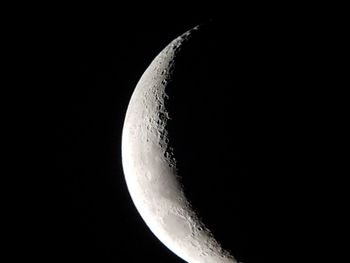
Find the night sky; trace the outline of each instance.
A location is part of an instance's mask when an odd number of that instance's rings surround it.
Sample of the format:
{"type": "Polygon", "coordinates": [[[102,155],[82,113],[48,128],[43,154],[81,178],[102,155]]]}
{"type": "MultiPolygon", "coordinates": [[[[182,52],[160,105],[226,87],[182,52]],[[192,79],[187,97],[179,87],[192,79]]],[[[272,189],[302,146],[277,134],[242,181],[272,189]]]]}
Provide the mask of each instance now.
{"type": "Polygon", "coordinates": [[[54,53],[58,61],[55,67],[54,91],[55,111],[55,179],[60,189],[53,205],[54,211],[46,228],[49,247],[45,255],[47,261],[78,262],[182,262],[179,258],[166,248],[149,230],[133,205],[124,180],[121,162],[121,135],[123,122],[130,97],[140,77],[151,61],[171,40],[197,24],[213,20],[220,40],[227,51],[218,50],[219,55],[225,58],[220,66],[226,82],[230,80],[224,94],[217,94],[218,88],[214,88],[205,96],[215,99],[211,107],[221,107],[223,114],[216,119],[214,115],[207,119],[208,129],[212,129],[222,148],[227,148],[214,156],[211,150],[217,146],[210,138],[201,138],[197,145],[207,145],[204,161],[212,163],[198,185],[210,190],[202,191],[194,184],[190,194],[195,199],[204,218],[224,244],[237,258],[246,263],[255,262],[262,263],[273,257],[281,260],[291,249],[297,254],[298,248],[289,246],[287,235],[296,235],[299,226],[294,229],[289,222],[298,222],[301,216],[293,205],[296,200],[295,189],[300,187],[300,178],[296,176],[304,159],[296,154],[300,149],[300,138],[304,119],[296,123],[305,93],[299,84],[303,73],[297,65],[301,38],[290,38],[285,32],[296,34],[289,23],[279,23],[267,16],[248,13],[233,17],[222,17],[218,15],[186,13],[174,16],[164,16],[161,22],[153,16],[143,16],[139,19],[92,12],[86,14],[82,13],[61,17],[48,31],[55,32],[54,45],[49,54],[54,53]],[[217,172],[228,175],[225,180],[213,170],[214,163],[218,168],[217,172]],[[220,123],[218,131],[214,124],[215,120],[220,123]]]}

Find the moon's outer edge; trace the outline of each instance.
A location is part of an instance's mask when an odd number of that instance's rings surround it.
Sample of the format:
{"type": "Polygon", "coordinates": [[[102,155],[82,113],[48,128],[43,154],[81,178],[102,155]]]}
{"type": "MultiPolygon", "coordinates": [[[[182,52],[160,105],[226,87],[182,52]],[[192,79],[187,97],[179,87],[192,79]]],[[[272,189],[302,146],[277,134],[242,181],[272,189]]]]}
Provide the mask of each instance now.
{"type": "Polygon", "coordinates": [[[169,140],[166,125],[169,118],[165,103],[168,98],[165,91],[167,84],[171,79],[177,53],[181,51],[182,46],[199,27],[197,26],[175,39],[159,53],[146,70],[139,81],[130,100],[125,119],[122,135],[122,160],[125,178],[130,195],[139,213],[147,225],[160,241],[176,254],[188,262],[209,263],[219,262],[226,263],[233,263],[238,262],[228,252],[223,250],[210,232],[199,219],[196,214],[191,208],[190,203],[185,197],[182,186],[177,179],[176,161],[168,144],[169,140]]]}

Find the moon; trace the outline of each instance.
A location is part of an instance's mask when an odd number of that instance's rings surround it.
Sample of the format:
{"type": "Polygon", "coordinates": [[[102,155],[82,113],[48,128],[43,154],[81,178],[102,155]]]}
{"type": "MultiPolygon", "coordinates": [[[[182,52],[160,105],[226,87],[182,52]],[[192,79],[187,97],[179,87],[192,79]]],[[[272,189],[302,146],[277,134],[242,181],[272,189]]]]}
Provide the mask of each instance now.
{"type": "Polygon", "coordinates": [[[130,100],[126,114],[122,135],[122,160],[124,173],[127,186],[132,199],[139,213],[149,228],[161,242],[182,259],[192,263],[237,263],[236,259],[220,245],[211,232],[204,224],[192,207],[190,201],[186,197],[181,180],[181,173],[177,166],[177,160],[170,143],[172,139],[166,127],[171,119],[166,102],[172,99],[166,91],[172,79],[177,57],[200,29],[198,25],[175,39],[159,53],[146,70],[138,82],[130,100]]]}

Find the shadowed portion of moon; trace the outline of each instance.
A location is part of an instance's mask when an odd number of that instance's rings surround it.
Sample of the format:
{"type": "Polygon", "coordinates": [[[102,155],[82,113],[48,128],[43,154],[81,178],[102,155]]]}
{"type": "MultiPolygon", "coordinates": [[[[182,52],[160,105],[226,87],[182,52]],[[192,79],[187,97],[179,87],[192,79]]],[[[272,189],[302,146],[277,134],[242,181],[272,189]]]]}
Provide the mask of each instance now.
{"type": "Polygon", "coordinates": [[[251,182],[247,177],[248,173],[244,169],[245,163],[250,154],[249,149],[254,140],[252,124],[256,119],[258,108],[262,105],[257,96],[261,87],[257,86],[256,80],[260,76],[252,74],[252,61],[254,57],[255,51],[249,49],[249,44],[245,40],[242,33],[237,34],[237,38],[218,28],[219,24],[211,23],[202,27],[186,45],[177,58],[173,78],[165,91],[171,99],[166,102],[170,118],[167,127],[169,133],[170,143],[173,147],[177,162],[177,166],[186,197],[190,200],[194,209],[224,248],[230,250],[238,260],[246,263],[262,261],[263,253],[260,249],[263,224],[262,213],[257,210],[249,215],[257,214],[255,218],[245,218],[245,209],[255,210],[259,205],[249,197],[254,190],[254,186],[257,182],[251,182]]]}
{"type": "Polygon", "coordinates": [[[141,77],[130,102],[123,131],[123,165],[130,193],[138,210],[157,237],[175,253],[190,261],[211,262],[224,262],[233,260],[223,250],[228,250],[239,261],[247,263],[254,262],[266,262],[266,255],[275,254],[275,239],[278,235],[274,225],[278,219],[280,207],[275,200],[284,195],[273,186],[287,173],[282,169],[287,155],[281,148],[291,134],[280,132],[281,119],[288,119],[288,113],[282,103],[289,103],[285,80],[292,77],[286,73],[286,63],[280,63],[278,55],[286,51],[265,29],[240,31],[239,26],[231,29],[214,23],[210,23],[175,40],[160,53],[141,77]],[[273,95],[278,95],[278,101],[273,95]]]}
{"type": "Polygon", "coordinates": [[[225,37],[217,34],[213,23],[203,26],[186,45],[176,59],[176,66],[174,70],[174,76],[167,88],[166,92],[170,99],[166,102],[170,118],[167,126],[171,145],[173,146],[181,182],[183,184],[186,197],[190,200],[193,207],[198,213],[204,223],[214,234],[219,241],[236,256],[232,241],[236,239],[241,226],[239,220],[239,191],[242,186],[240,181],[239,146],[240,141],[237,102],[240,97],[234,84],[238,71],[234,72],[233,51],[225,47],[225,37]],[[225,225],[226,230],[220,229],[220,225],[225,225]]]}

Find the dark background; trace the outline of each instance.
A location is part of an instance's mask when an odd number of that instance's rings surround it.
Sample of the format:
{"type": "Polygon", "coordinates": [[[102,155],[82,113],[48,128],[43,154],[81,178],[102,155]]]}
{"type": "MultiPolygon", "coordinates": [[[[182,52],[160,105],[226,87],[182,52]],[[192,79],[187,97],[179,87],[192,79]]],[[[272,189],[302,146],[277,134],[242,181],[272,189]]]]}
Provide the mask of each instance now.
{"type": "MultiPolygon", "coordinates": [[[[300,205],[302,196],[310,190],[304,164],[308,159],[309,144],[304,143],[312,133],[308,133],[312,111],[305,111],[311,94],[304,76],[312,74],[309,64],[315,48],[310,40],[311,29],[298,25],[296,18],[284,19],[285,12],[272,15],[261,13],[257,7],[255,12],[239,10],[230,15],[212,13],[198,14],[191,12],[174,15],[164,14],[161,22],[156,15],[122,16],[122,10],[116,15],[94,11],[65,12],[46,28],[49,33],[47,54],[52,66],[53,76],[48,83],[54,113],[48,118],[54,121],[55,143],[55,153],[54,186],[59,189],[47,206],[50,211],[44,221],[43,256],[46,261],[85,262],[180,262],[179,258],[162,245],[146,226],[133,205],[124,180],[121,163],[121,137],[122,125],[130,97],[140,77],[151,61],[171,40],[197,24],[212,20],[217,34],[213,39],[220,55],[214,76],[224,75],[219,84],[229,83],[223,90],[216,86],[207,94],[198,96],[205,101],[195,101],[199,124],[207,126],[210,134],[219,139],[218,144],[209,139],[192,135],[197,146],[207,153],[201,155],[203,163],[208,163],[208,168],[201,166],[202,178],[187,179],[188,193],[205,221],[228,249],[242,262],[267,262],[274,259],[283,262],[297,258],[304,248],[301,241],[307,239],[303,230],[309,223],[302,214],[309,208],[308,204],[300,205]],[[201,116],[201,106],[206,114],[201,116]]],[[[185,109],[180,114],[190,116],[185,109]]],[[[211,79],[209,71],[204,79],[211,79]]],[[[189,96],[195,99],[196,92],[189,96]]]]}

